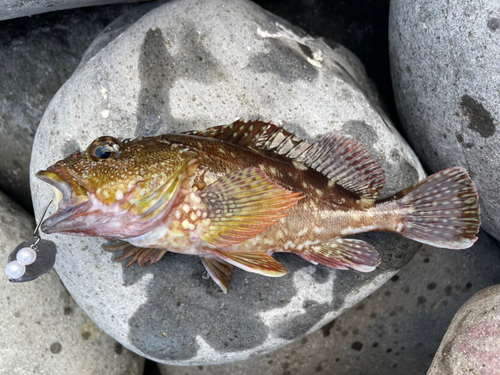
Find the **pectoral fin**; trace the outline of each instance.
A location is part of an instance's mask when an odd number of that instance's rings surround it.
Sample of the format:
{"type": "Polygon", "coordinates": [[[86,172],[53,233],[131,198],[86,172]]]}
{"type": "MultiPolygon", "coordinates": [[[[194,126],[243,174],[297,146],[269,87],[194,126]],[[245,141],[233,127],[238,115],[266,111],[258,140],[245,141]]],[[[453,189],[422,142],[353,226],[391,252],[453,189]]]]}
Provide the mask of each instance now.
{"type": "Polygon", "coordinates": [[[231,264],[248,272],[256,273],[271,277],[280,277],[290,272],[281,264],[268,254],[257,252],[249,253],[251,252],[237,252],[214,249],[210,252],[216,256],[231,264]]]}
{"type": "Polygon", "coordinates": [[[200,256],[203,264],[208,273],[216,284],[220,287],[226,295],[228,291],[228,287],[232,271],[234,267],[232,264],[228,263],[221,259],[215,259],[210,257],[200,256]]]}
{"type": "Polygon", "coordinates": [[[268,179],[262,170],[255,168],[248,168],[222,176],[218,181],[204,189],[199,195],[207,220],[201,238],[208,243],[218,247],[229,247],[242,242],[255,236],[276,223],[282,218],[288,215],[287,211],[295,205],[302,198],[301,193],[295,193],[281,187],[268,179]]]}

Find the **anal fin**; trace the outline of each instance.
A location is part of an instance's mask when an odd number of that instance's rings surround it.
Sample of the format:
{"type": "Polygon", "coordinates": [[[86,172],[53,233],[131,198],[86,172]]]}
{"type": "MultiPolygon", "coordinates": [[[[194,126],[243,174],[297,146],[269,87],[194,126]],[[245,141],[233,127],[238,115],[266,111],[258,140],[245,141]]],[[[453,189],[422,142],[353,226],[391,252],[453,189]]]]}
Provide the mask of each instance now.
{"type": "Polygon", "coordinates": [[[271,256],[265,253],[259,252],[246,252],[224,251],[219,249],[215,249],[210,252],[216,256],[231,264],[248,272],[256,273],[271,277],[280,277],[290,272],[279,262],[278,262],[271,256]]]}
{"type": "Polygon", "coordinates": [[[204,256],[200,256],[203,264],[208,273],[216,284],[220,287],[226,295],[228,291],[228,287],[232,271],[234,267],[233,265],[221,259],[217,259],[209,257],[204,256]]]}
{"type": "Polygon", "coordinates": [[[380,258],[378,253],[373,246],[362,240],[339,238],[332,241],[308,247],[304,252],[297,254],[304,259],[314,264],[321,264],[332,268],[346,270],[350,268],[362,272],[370,272],[374,270],[380,262],[380,258]]]}

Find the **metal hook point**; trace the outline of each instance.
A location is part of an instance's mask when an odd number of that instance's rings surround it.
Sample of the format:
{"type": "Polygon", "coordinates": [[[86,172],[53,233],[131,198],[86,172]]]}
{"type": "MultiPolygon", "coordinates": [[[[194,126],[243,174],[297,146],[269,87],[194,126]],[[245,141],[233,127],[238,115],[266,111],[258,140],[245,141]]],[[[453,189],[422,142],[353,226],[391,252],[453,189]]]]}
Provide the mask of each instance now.
{"type": "Polygon", "coordinates": [[[48,209],[50,205],[53,201],[53,197],[46,206],[41,218],[38,223],[33,234],[37,241],[34,245],[36,245],[38,242],[40,238],[38,232],[39,234],[39,228],[43,220],[48,209]]]}

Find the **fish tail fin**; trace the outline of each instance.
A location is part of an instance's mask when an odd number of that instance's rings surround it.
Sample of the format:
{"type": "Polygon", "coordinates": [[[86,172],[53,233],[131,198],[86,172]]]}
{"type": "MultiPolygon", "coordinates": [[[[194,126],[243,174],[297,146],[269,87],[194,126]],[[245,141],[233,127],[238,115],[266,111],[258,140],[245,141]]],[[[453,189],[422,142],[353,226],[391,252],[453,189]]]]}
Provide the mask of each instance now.
{"type": "Polygon", "coordinates": [[[465,249],[473,245],[477,239],[476,235],[480,226],[478,196],[473,182],[464,168],[458,167],[452,167],[432,175],[413,186],[398,193],[388,200],[396,199],[396,208],[401,214],[397,221],[395,231],[408,238],[437,247],[455,249],[465,249]]]}

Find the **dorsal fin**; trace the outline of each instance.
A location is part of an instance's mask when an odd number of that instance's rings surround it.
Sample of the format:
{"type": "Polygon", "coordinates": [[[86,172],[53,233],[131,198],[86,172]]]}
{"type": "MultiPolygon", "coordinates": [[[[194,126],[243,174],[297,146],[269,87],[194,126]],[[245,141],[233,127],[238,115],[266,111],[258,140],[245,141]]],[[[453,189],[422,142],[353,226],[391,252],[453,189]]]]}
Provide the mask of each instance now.
{"type": "Polygon", "coordinates": [[[185,134],[194,135],[203,137],[214,138],[225,141],[229,143],[251,149],[258,152],[269,156],[282,155],[288,159],[292,159],[310,146],[310,143],[297,137],[293,134],[273,124],[260,121],[254,121],[244,122],[239,120],[230,125],[226,125],[213,127],[203,130],[186,132],[185,134]]]}
{"type": "Polygon", "coordinates": [[[264,155],[298,161],[317,171],[344,188],[360,195],[365,198],[376,199],[385,183],[385,175],[380,165],[365,146],[356,140],[348,137],[339,132],[331,132],[321,140],[311,144],[309,141],[300,139],[293,134],[273,124],[260,121],[254,121],[244,122],[239,120],[230,125],[218,126],[199,131],[192,131],[185,134],[219,139],[235,145],[251,149],[264,155]]]}
{"type": "Polygon", "coordinates": [[[320,172],[328,178],[348,190],[358,194],[365,198],[376,199],[384,185],[385,181],[385,175],[383,170],[377,161],[371,154],[367,148],[355,139],[347,137],[341,133],[333,131],[321,140],[313,144],[303,153],[295,159],[320,172]]]}

